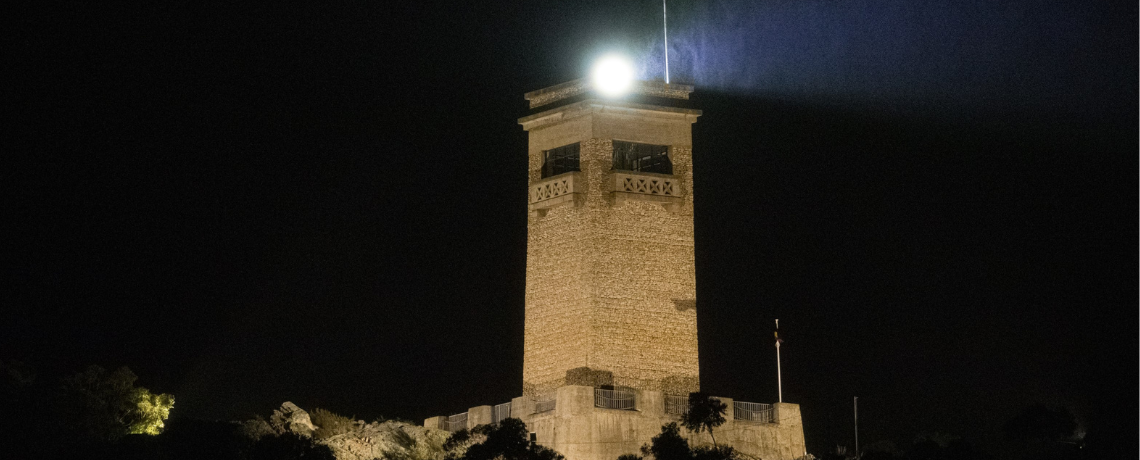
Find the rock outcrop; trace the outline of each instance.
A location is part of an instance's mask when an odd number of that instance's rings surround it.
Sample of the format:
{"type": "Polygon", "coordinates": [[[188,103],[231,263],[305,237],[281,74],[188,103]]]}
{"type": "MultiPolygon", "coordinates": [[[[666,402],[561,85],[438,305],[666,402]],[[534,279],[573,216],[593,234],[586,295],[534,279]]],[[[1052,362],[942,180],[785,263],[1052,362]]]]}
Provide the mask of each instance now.
{"type": "Polygon", "coordinates": [[[279,433],[288,432],[307,437],[311,437],[316,428],[312,423],[308,413],[291,402],[284,402],[279,410],[275,410],[269,421],[270,426],[279,433]]]}
{"type": "Polygon", "coordinates": [[[355,430],[320,441],[333,450],[338,460],[369,460],[380,458],[392,460],[442,460],[444,456],[443,444],[449,436],[448,432],[436,429],[431,429],[402,422],[390,421],[367,423],[359,420],[355,430]]]}
{"type": "Polygon", "coordinates": [[[328,446],[339,460],[443,460],[445,456],[443,445],[450,435],[447,431],[396,421],[380,421],[369,423],[357,419],[348,430],[343,426],[352,420],[338,416],[318,417],[318,420],[340,420],[334,435],[328,436],[328,427],[316,426],[308,412],[290,402],[285,402],[279,409],[275,410],[267,422],[260,418],[241,423],[245,434],[254,440],[267,435],[273,436],[289,433],[311,438],[316,442],[328,446]],[[317,433],[320,428],[326,428],[325,434],[317,433]]]}

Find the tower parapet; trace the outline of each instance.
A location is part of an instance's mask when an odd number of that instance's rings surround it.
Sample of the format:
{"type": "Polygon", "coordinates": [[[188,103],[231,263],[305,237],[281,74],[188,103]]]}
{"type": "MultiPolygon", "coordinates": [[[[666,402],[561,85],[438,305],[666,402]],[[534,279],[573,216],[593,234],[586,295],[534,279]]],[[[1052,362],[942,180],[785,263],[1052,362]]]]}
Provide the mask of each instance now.
{"type": "MultiPolygon", "coordinates": [[[[593,90],[593,85],[588,79],[582,78],[526,93],[524,97],[529,103],[532,109],[583,96],[597,96],[593,90]]],[[[654,81],[635,81],[629,93],[633,97],[651,97],[681,100],[687,100],[694,89],[692,85],[678,84],[670,84],[654,81]]]]}

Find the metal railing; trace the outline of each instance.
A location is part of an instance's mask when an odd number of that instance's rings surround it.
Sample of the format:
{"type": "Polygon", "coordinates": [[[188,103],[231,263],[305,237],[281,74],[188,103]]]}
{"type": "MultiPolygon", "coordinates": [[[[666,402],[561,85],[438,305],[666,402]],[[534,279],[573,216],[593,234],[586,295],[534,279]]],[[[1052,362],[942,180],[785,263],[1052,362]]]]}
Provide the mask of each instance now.
{"type": "Polygon", "coordinates": [[[511,402],[500,404],[494,406],[492,412],[492,424],[498,425],[501,421],[507,418],[511,417],[511,402]]]}
{"type": "Polygon", "coordinates": [[[545,395],[534,398],[535,413],[539,413],[553,411],[556,406],[556,400],[555,395],[545,395]]]}
{"type": "Polygon", "coordinates": [[[768,423],[774,423],[773,410],[771,404],[752,403],[748,402],[734,401],[734,420],[741,420],[768,423]]]}
{"type": "Polygon", "coordinates": [[[617,390],[601,389],[599,388],[595,390],[595,407],[612,409],[629,410],[635,410],[635,393],[631,390],[617,390]]]}
{"type": "Polygon", "coordinates": [[[464,412],[459,414],[451,415],[445,419],[441,420],[439,428],[453,433],[467,428],[468,413],[464,412]]]}
{"type": "Polygon", "coordinates": [[[664,411],[666,414],[677,415],[684,415],[688,410],[688,397],[684,395],[676,395],[664,394],[664,411]]]}

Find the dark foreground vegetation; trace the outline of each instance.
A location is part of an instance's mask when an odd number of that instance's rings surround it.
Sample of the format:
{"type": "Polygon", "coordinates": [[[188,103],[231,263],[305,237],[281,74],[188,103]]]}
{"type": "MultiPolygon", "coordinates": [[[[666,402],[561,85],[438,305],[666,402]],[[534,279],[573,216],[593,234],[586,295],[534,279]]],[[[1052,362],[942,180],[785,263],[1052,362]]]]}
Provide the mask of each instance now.
{"type": "MultiPolygon", "coordinates": [[[[399,421],[377,421],[370,424],[317,408],[310,414],[287,402],[267,420],[260,417],[247,421],[207,421],[185,418],[168,419],[175,397],[135,386],[137,376],[125,367],[112,371],[95,366],[57,380],[40,379],[34,371],[17,363],[0,363],[0,400],[8,415],[0,418],[0,429],[8,440],[0,445],[1,459],[277,460],[298,459],[317,460],[347,460],[565,460],[560,453],[532,442],[526,425],[519,419],[509,418],[496,425],[481,425],[450,434],[399,421]],[[376,453],[347,453],[346,447],[363,442],[376,453]]],[[[999,452],[986,452],[966,440],[943,434],[917,436],[909,446],[900,447],[889,441],[872,442],[856,453],[837,447],[835,451],[813,457],[822,460],[1082,460],[1100,457],[1085,447],[1085,439],[1073,415],[1066,410],[1034,404],[1011,418],[1002,427],[1005,443],[999,452]]],[[[717,430],[725,422],[726,404],[700,392],[689,396],[688,410],[677,423],[669,423],[638,452],[624,455],[615,460],[759,460],[716,442],[717,430]],[[680,430],[696,435],[707,433],[713,444],[692,446],[680,430]]]]}

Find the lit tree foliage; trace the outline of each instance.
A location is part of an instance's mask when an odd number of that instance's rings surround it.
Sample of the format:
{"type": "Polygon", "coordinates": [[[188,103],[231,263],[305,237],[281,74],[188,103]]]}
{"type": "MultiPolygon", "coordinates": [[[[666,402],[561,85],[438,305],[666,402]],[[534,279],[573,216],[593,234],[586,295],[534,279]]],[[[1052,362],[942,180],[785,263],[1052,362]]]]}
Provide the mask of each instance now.
{"type": "Polygon", "coordinates": [[[129,434],[146,434],[155,435],[161,433],[175,400],[170,394],[153,394],[145,388],[133,386],[138,377],[125,366],[111,373],[101,367],[92,365],[84,371],[64,379],[61,387],[60,410],[61,418],[58,422],[77,436],[84,439],[113,441],[129,434]]]}
{"type": "Polygon", "coordinates": [[[141,434],[156,435],[160,434],[165,426],[164,422],[168,417],[174,403],[174,397],[169,394],[152,394],[148,389],[139,387],[133,390],[132,400],[136,401],[137,411],[131,412],[128,427],[128,434],[141,434]]]}

